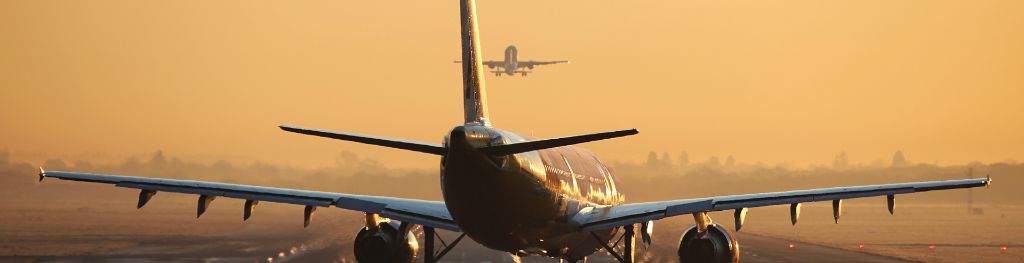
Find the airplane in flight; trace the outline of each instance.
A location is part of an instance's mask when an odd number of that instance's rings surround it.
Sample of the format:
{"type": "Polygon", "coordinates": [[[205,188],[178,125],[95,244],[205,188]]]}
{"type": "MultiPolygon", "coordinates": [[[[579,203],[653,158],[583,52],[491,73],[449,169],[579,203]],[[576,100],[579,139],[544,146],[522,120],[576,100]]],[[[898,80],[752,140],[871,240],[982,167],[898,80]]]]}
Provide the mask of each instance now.
{"type": "MultiPolygon", "coordinates": [[[[531,70],[536,66],[566,63],[571,63],[567,60],[551,61],[536,61],[532,60],[522,61],[518,60],[518,48],[514,45],[509,45],[504,52],[504,60],[500,61],[495,61],[491,60],[485,61],[481,63],[494,71],[490,71],[499,77],[503,74],[512,75],[518,73],[522,76],[526,76],[533,71],[524,70],[524,68],[531,70]]],[[[456,63],[462,63],[462,61],[453,61],[456,63]]]]}
{"type": "Polygon", "coordinates": [[[365,213],[365,222],[354,239],[354,255],[359,262],[414,262],[421,256],[426,263],[437,262],[467,236],[486,247],[510,253],[513,257],[546,256],[569,262],[584,261],[602,249],[620,262],[635,263],[637,241],[650,245],[654,221],[675,216],[692,216],[695,223],[682,234],[677,248],[680,262],[739,262],[740,245],[730,230],[713,222],[707,213],[715,211],[733,211],[736,232],[743,226],[749,208],[788,204],[793,225],[797,224],[802,202],[831,202],[836,224],[841,214],[844,199],[884,196],[890,213],[894,211],[896,195],[938,190],[989,186],[991,178],[872,185],[680,199],[639,203],[626,203],[607,165],[593,153],[572,145],[638,134],[634,129],[546,139],[532,139],[493,126],[489,119],[475,4],[475,0],[460,0],[463,69],[464,123],[456,126],[437,144],[280,125],[284,131],[425,153],[439,156],[441,169],[439,179],[443,201],[421,200],[198,181],[40,170],[39,180],[50,178],[112,185],[139,190],[137,208],[142,208],[159,192],[198,194],[197,218],[203,214],[217,197],[244,199],[243,220],[249,219],[259,201],[304,205],[304,226],[308,226],[317,208],[336,207],[365,213]],[[457,238],[437,247],[437,228],[461,233],[457,238]],[[417,238],[418,226],[424,235],[422,252],[417,238]]]}

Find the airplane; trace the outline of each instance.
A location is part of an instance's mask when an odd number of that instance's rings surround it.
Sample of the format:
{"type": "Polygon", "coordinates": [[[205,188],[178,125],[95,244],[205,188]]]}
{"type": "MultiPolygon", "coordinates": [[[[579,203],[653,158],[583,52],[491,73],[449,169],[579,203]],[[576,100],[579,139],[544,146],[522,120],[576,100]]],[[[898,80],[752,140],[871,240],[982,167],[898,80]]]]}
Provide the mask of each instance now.
{"type": "Polygon", "coordinates": [[[749,208],[789,204],[792,224],[797,224],[802,202],[832,202],[834,221],[839,222],[844,199],[886,196],[888,211],[893,214],[896,195],[929,191],[988,186],[990,178],[873,185],[706,197],[627,204],[607,165],[592,152],[573,145],[638,134],[634,129],[546,139],[531,139],[493,126],[489,119],[477,20],[475,0],[460,0],[463,69],[464,123],[451,129],[439,144],[361,135],[281,125],[283,131],[437,155],[440,159],[440,184],[443,201],[434,201],[209,182],[44,170],[40,166],[39,181],[48,178],[106,184],[139,190],[137,208],[141,209],[159,192],[198,194],[197,218],[203,214],[217,197],[244,199],[243,221],[249,219],[259,201],[304,205],[304,227],[309,225],[316,209],[334,207],[365,213],[365,220],[354,241],[354,254],[358,262],[414,262],[421,256],[426,263],[437,262],[467,236],[488,248],[506,252],[516,259],[523,256],[545,256],[568,262],[586,261],[588,257],[603,249],[619,262],[631,263],[636,261],[637,241],[650,245],[654,221],[675,216],[692,215],[695,223],[682,234],[677,248],[680,262],[739,262],[740,246],[732,231],[712,221],[708,212],[734,210],[735,231],[741,231],[749,208]],[[456,239],[446,242],[437,235],[438,228],[459,233],[456,239]],[[424,245],[421,252],[417,235],[422,232],[424,245]]]}
{"type": "MultiPolygon", "coordinates": [[[[510,45],[505,49],[504,56],[504,60],[500,61],[482,61],[483,65],[494,71],[490,72],[500,77],[502,74],[513,75],[518,72],[521,76],[525,76],[533,71],[521,70],[520,69],[524,68],[532,70],[535,66],[555,64],[566,63],[571,63],[567,60],[549,61],[533,61],[535,60],[521,61],[518,58],[518,48],[514,45],[510,45]],[[494,70],[496,68],[501,68],[494,70]]],[[[462,61],[453,61],[456,63],[462,63],[462,61]]]]}

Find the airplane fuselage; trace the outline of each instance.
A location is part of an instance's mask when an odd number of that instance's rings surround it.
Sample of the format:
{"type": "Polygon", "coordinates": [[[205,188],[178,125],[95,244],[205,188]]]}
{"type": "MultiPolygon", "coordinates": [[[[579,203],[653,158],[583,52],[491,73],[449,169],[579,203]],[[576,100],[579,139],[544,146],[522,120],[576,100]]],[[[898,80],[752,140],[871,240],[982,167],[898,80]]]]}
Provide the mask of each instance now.
{"type": "MultiPolygon", "coordinates": [[[[623,203],[623,197],[617,190],[614,180],[608,169],[593,153],[577,147],[567,146],[497,157],[477,152],[479,147],[527,141],[523,137],[510,132],[487,126],[468,124],[454,128],[444,141],[449,151],[442,161],[441,172],[441,188],[448,209],[453,219],[468,236],[481,244],[490,248],[520,254],[533,254],[557,257],[581,258],[602,248],[590,234],[575,230],[568,223],[568,219],[586,205],[611,205],[623,203]]],[[[609,239],[618,228],[599,233],[603,239],[609,239]]]]}
{"type": "Polygon", "coordinates": [[[515,45],[509,45],[506,49],[504,53],[504,68],[505,74],[511,75],[515,74],[518,67],[518,51],[515,45]]]}

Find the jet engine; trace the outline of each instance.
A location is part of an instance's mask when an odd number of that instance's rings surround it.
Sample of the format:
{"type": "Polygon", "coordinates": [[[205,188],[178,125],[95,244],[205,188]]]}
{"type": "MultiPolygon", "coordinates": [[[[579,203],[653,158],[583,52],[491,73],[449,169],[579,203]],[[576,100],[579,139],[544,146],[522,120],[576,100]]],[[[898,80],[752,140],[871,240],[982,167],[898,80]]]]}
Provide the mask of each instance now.
{"type": "Polygon", "coordinates": [[[402,234],[400,224],[394,221],[384,221],[379,223],[375,229],[364,227],[358,234],[354,242],[354,252],[357,262],[402,263],[410,263],[415,262],[419,249],[419,245],[413,231],[408,231],[402,234]]]}
{"type": "Polygon", "coordinates": [[[723,227],[717,224],[710,224],[707,229],[703,233],[699,233],[696,224],[684,232],[681,238],[678,250],[679,261],[682,263],[739,263],[740,251],[737,240],[723,227]]]}

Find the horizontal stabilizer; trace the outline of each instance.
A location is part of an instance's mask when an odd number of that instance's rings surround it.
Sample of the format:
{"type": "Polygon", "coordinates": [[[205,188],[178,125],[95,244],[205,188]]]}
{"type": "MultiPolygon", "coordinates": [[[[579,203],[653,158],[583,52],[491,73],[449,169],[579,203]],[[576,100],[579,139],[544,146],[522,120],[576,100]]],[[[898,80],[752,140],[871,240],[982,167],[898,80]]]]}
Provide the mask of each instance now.
{"type": "Polygon", "coordinates": [[[411,141],[407,141],[395,139],[367,136],[329,131],[311,129],[282,125],[280,128],[285,131],[309,135],[336,139],[362,143],[400,149],[440,155],[446,154],[446,149],[440,145],[411,141]]]}
{"type": "Polygon", "coordinates": [[[582,143],[619,137],[638,134],[637,129],[626,130],[598,133],[541,140],[491,146],[480,148],[479,151],[492,155],[506,155],[557,147],[565,146],[582,143]]]}

